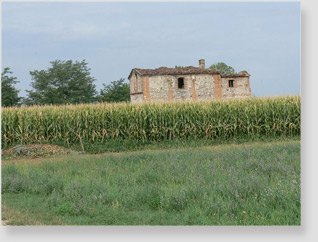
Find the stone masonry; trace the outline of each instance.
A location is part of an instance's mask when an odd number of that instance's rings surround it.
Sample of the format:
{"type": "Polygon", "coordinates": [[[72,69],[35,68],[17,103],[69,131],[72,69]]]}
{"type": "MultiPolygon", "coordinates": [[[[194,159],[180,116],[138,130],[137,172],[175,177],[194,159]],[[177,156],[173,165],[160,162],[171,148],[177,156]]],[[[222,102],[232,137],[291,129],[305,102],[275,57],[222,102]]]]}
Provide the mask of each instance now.
{"type": "Polygon", "coordinates": [[[244,71],[238,73],[221,75],[219,71],[209,69],[205,69],[205,62],[202,58],[199,62],[199,67],[190,66],[182,68],[172,68],[162,67],[155,69],[147,69],[133,68],[128,78],[130,81],[130,95],[132,103],[157,102],[188,101],[221,100],[223,99],[249,97],[251,96],[250,80],[250,75],[248,72],[244,71]]]}

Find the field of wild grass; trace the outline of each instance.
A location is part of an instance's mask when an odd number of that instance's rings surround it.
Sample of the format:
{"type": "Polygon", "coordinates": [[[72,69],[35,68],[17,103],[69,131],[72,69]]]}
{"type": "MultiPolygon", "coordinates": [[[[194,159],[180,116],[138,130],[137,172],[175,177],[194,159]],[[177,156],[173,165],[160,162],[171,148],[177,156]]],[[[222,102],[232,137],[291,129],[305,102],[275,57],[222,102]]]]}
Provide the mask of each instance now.
{"type": "Polygon", "coordinates": [[[77,154],[44,160],[7,162],[2,163],[2,218],[8,224],[50,225],[54,224],[69,225],[300,225],[300,141],[295,141],[283,142],[261,143],[209,147],[165,150],[96,155],[81,155],[77,154]]]}

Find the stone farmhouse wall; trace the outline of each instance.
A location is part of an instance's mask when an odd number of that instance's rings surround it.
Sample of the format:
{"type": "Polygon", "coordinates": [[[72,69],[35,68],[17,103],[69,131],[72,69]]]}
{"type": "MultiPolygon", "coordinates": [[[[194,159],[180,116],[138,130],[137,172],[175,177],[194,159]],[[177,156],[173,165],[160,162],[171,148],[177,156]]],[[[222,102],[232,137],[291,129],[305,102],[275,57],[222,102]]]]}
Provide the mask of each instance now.
{"type": "Polygon", "coordinates": [[[180,71],[176,69],[163,67],[154,70],[148,69],[133,69],[129,75],[130,85],[130,91],[131,103],[156,102],[189,101],[219,100],[233,98],[251,97],[251,92],[249,74],[246,72],[222,75],[218,72],[211,72],[201,67],[204,63],[200,62],[200,68],[193,67],[189,67],[180,71]],[[173,74],[158,74],[158,72],[169,73],[175,73],[173,74]],[[179,82],[182,78],[182,87],[179,82]],[[144,70],[144,74],[139,73],[144,70]],[[197,72],[195,73],[189,73],[186,72],[197,72]]]}
{"type": "Polygon", "coordinates": [[[223,78],[222,76],[222,99],[234,98],[241,97],[239,98],[245,97],[249,97],[251,96],[251,92],[250,83],[249,77],[238,77],[232,78],[234,77],[229,77],[223,78]],[[233,87],[229,87],[229,81],[232,80],[233,80],[233,87]]]}

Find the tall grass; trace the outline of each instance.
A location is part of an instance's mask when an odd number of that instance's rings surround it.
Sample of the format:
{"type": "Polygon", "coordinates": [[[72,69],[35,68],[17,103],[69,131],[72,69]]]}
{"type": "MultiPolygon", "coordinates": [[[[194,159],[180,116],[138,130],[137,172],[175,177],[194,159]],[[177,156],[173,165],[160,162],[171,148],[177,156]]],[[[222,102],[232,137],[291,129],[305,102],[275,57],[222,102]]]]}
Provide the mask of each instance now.
{"type": "Polygon", "coordinates": [[[204,138],[214,140],[225,140],[237,137],[264,136],[268,137],[300,135],[301,103],[300,95],[291,97],[265,98],[213,102],[146,104],[141,105],[123,104],[97,104],[54,106],[38,106],[18,108],[2,108],[1,116],[2,146],[6,147],[17,143],[21,144],[62,141],[66,144],[78,144],[83,142],[102,143],[114,140],[121,140],[125,139],[138,140],[142,142],[194,138],[204,138]]]}
{"type": "MultiPolygon", "coordinates": [[[[97,155],[80,155],[76,154],[59,158],[51,158],[43,162],[7,162],[2,165],[2,201],[7,210],[18,211],[25,217],[21,224],[28,224],[31,219],[48,224],[54,224],[53,217],[62,224],[81,225],[191,225],[299,225],[301,212],[300,189],[300,143],[296,141],[268,143],[220,146],[205,148],[134,152],[128,153],[97,155]]],[[[12,224],[17,224],[14,217],[2,214],[12,224]]]]}

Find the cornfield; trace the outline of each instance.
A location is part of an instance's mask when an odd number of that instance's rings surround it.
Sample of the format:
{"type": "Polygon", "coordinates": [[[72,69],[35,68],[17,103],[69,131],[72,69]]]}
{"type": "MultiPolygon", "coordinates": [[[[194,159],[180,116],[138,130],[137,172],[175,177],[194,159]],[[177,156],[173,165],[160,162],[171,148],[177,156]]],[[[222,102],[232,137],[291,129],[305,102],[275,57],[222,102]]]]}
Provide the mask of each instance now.
{"type": "Polygon", "coordinates": [[[15,144],[48,143],[63,141],[67,144],[86,142],[107,142],[117,139],[126,139],[148,141],[153,141],[196,138],[217,139],[225,140],[235,137],[250,137],[256,135],[270,137],[299,135],[301,128],[301,96],[290,96],[288,97],[266,98],[257,98],[223,101],[150,104],[134,105],[128,103],[122,104],[109,104],[105,103],[57,106],[42,106],[2,108],[1,115],[2,147],[10,146],[15,144]]]}

